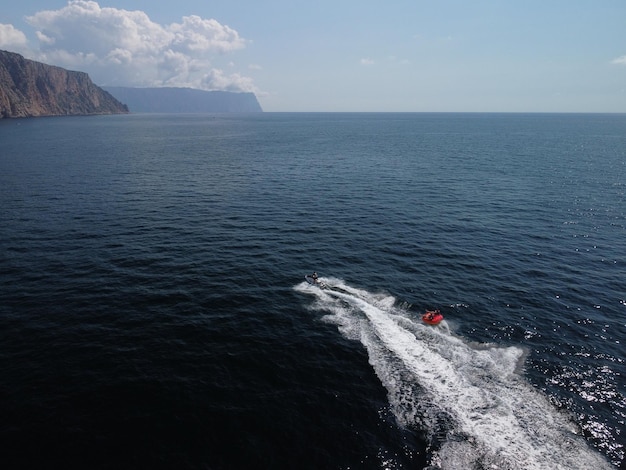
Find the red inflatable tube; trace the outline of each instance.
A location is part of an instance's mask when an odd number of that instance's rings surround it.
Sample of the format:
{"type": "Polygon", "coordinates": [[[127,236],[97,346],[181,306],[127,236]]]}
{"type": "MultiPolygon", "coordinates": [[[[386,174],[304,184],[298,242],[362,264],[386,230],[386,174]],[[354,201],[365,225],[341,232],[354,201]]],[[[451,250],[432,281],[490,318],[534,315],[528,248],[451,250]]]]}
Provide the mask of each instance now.
{"type": "Polygon", "coordinates": [[[442,314],[441,314],[439,310],[434,310],[436,311],[428,311],[422,316],[422,320],[426,323],[432,325],[436,325],[440,323],[443,319],[444,318],[442,314]]]}

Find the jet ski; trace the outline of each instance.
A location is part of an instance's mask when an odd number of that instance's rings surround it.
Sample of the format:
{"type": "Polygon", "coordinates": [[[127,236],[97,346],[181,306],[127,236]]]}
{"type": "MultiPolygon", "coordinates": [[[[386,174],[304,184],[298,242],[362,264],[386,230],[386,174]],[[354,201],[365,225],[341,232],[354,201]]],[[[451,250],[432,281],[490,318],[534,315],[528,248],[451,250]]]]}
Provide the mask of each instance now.
{"type": "Polygon", "coordinates": [[[317,286],[323,289],[327,287],[325,283],[319,280],[316,273],[312,273],[314,274],[308,274],[304,276],[306,281],[311,285],[317,286]]]}

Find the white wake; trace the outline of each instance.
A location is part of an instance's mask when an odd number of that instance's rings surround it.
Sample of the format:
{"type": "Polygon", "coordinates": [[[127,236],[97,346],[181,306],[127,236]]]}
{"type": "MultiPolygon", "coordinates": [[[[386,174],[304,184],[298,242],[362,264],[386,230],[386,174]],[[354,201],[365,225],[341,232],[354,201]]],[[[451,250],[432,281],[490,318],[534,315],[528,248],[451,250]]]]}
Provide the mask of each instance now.
{"type": "Polygon", "coordinates": [[[445,320],[437,328],[423,324],[418,316],[396,306],[395,298],[356,289],[337,279],[323,279],[332,288],[323,290],[303,282],[295,288],[314,297],[313,309],[326,313],[324,320],[336,324],[340,332],[348,338],[360,341],[367,349],[369,361],[388,393],[390,406],[400,426],[426,431],[431,445],[431,468],[454,469],[482,468],[489,469],[608,469],[613,468],[603,457],[588,446],[569,417],[553,406],[544,394],[533,387],[517,372],[525,354],[521,348],[489,345],[471,345],[450,333],[445,320]]]}

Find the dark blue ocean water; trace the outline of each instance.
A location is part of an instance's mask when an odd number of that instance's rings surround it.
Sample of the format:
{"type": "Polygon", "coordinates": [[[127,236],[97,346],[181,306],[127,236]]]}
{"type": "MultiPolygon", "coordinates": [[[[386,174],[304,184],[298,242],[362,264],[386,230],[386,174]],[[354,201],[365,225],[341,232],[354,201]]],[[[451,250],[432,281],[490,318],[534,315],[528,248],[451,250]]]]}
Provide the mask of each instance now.
{"type": "Polygon", "coordinates": [[[145,115],[0,120],[0,465],[4,468],[174,469],[300,468],[357,469],[578,469],[625,468],[626,370],[626,115],[455,114],[264,114],[254,115],[145,115]],[[439,307],[446,318],[437,328],[421,323],[422,312],[439,307]],[[316,270],[331,289],[308,286],[302,276],[316,270]]]}

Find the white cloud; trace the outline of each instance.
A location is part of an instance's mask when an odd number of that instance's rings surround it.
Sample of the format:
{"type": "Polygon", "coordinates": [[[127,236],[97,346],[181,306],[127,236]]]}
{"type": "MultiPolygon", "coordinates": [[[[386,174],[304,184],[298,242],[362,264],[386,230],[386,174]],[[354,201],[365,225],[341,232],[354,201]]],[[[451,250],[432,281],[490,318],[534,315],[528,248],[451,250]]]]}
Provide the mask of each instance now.
{"type": "Polygon", "coordinates": [[[236,73],[229,75],[225,75],[223,71],[219,69],[213,69],[202,78],[202,89],[212,90],[235,91],[254,91],[254,86],[251,78],[242,76],[240,74],[236,73]]]}
{"type": "Polygon", "coordinates": [[[373,60],[369,58],[363,58],[360,60],[360,64],[366,66],[372,65],[375,63],[374,60],[373,60]]]}
{"type": "Polygon", "coordinates": [[[619,57],[611,61],[612,64],[622,65],[626,65],[626,55],[619,57]]]}
{"type": "Polygon", "coordinates": [[[245,47],[245,41],[241,38],[236,31],[220,23],[213,19],[203,19],[198,16],[194,16],[184,17],[181,24],[174,23],[167,28],[174,36],[172,46],[181,50],[190,51],[215,51],[224,53],[245,47]]]}
{"type": "Polygon", "coordinates": [[[7,50],[18,52],[27,51],[27,39],[24,33],[13,26],[9,24],[0,24],[0,48],[7,50]]]}
{"type": "Polygon", "coordinates": [[[26,18],[27,22],[37,30],[40,52],[39,60],[52,64],[88,72],[95,82],[102,85],[153,86],[184,86],[215,89],[213,83],[221,83],[231,91],[256,91],[251,79],[236,74],[228,76],[214,67],[212,61],[218,56],[231,53],[245,47],[246,42],[237,31],[212,19],[204,19],[196,15],[183,17],[181,22],[163,25],[153,22],[145,12],[102,7],[97,2],[88,0],[70,0],[66,6],[57,10],[41,11],[26,18]],[[206,76],[220,76],[220,80],[210,80],[206,76]]]}

